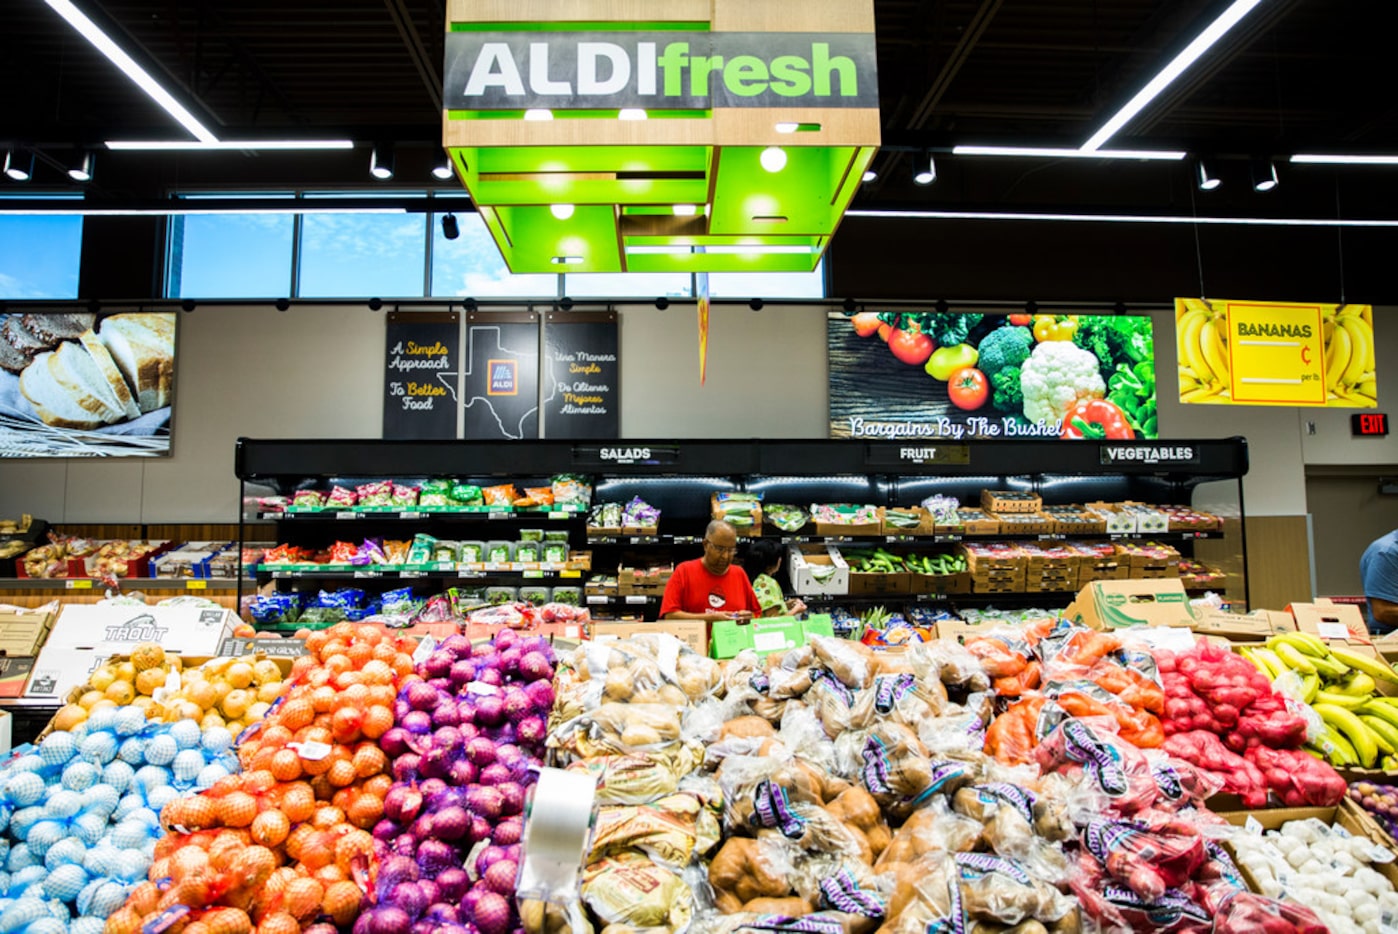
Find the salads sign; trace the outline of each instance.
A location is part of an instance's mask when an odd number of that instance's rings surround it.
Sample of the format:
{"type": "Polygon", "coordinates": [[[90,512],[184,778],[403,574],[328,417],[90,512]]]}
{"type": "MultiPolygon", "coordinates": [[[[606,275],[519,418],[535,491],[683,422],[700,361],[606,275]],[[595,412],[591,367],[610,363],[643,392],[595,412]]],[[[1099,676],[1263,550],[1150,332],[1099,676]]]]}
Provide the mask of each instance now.
{"type": "Polygon", "coordinates": [[[1010,438],[1027,439],[1149,440],[1158,437],[1153,333],[1149,317],[1132,315],[996,314],[904,310],[848,314],[833,312],[827,316],[831,437],[904,442],[945,441],[1010,438]]]}

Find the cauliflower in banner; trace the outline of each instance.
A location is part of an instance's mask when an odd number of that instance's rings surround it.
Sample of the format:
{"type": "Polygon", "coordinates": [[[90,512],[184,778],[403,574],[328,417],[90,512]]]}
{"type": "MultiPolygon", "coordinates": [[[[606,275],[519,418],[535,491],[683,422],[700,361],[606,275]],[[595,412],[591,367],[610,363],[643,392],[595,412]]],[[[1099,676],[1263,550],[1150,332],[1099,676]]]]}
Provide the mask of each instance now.
{"type": "Polygon", "coordinates": [[[1050,423],[1061,420],[1079,401],[1104,398],[1106,387],[1099,373],[1099,363],[1095,355],[1067,341],[1047,341],[1038,344],[1020,369],[1024,416],[1031,422],[1045,421],[1050,423]]]}

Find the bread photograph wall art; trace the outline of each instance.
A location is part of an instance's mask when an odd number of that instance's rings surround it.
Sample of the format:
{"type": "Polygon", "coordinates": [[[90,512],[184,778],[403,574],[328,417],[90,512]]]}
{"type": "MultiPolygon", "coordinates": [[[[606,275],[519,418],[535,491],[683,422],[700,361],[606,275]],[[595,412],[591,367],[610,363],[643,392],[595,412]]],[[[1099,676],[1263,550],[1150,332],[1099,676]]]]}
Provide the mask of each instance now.
{"type": "Polygon", "coordinates": [[[176,313],[118,311],[107,313],[75,312],[31,312],[0,315],[0,457],[105,456],[160,456],[169,454],[175,359],[176,313]]]}

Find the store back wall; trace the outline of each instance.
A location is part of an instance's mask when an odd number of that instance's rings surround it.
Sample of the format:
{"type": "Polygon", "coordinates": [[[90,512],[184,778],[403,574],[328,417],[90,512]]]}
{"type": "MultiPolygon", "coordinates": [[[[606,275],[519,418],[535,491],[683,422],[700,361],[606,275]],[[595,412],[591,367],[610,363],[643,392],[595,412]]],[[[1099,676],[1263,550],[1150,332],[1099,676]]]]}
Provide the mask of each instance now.
{"type": "MultiPolygon", "coordinates": [[[[0,461],[0,515],[34,514],[59,522],[229,522],[237,517],[237,485],[231,471],[236,437],[379,437],[381,421],[384,318],[361,305],[312,309],[299,306],[284,314],[261,304],[181,315],[174,453],[170,458],[99,461],[0,461]]],[[[625,437],[823,437],[827,431],[827,367],[823,310],[809,307],[769,307],[754,313],[744,305],[716,307],[712,313],[707,385],[699,387],[696,314],[692,306],[674,306],[663,313],[648,305],[621,308],[622,432],[625,437]]],[[[1322,456],[1326,463],[1373,463],[1379,455],[1395,463],[1394,444],[1340,437],[1348,411],[1298,413],[1295,409],[1183,407],[1172,398],[1166,378],[1160,401],[1160,424],[1169,437],[1243,435],[1250,439],[1252,467],[1245,486],[1247,512],[1260,516],[1305,516],[1304,464],[1322,456]],[[1327,437],[1323,450],[1303,433],[1303,421],[1314,419],[1327,437]]],[[[1380,408],[1393,398],[1398,385],[1398,328],[1384,327],[1395,312],[1379,312],[1380,408]]],[[[1173,324],[1167,311],[1155,314],[1160,371],[1168,374],[1174,366],[1173,324]]]]}

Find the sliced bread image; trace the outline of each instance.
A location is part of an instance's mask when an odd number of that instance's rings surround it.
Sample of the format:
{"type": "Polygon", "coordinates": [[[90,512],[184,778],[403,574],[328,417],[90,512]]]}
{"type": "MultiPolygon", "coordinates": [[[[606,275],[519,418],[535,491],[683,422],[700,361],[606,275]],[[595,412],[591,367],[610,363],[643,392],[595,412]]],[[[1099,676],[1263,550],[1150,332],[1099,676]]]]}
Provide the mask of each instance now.
{"type": "Polygon", "coordinates": [[[131,313],[110,316],[100,323],[98,333],[134,394],[141,413],[149,412],[170,404],[173,378],[174,324],[170,315],[131,313]]]}
{"type": "Polygon", "coordinates": [[[90,353],[79,342],[63,342],[48,363],[49,369],[60,386],[68,391],[71,398],[81,407],[101,417],[105,424],[111,424],[127,418],[125,408],[118,401],[111,386],[90,353]]]}
{"type": "Polygon", "coordinates": [[[31,357],[17,349],[6,340],[0,338],[0,368],[17,375],[31,362],[31,357]]]}
{"type": "Polygon", "coordinates": [[[28,313],[23,316],[23,323],[26,329],[47,342],[52,346],[64,340],[77,340],[83,332],[93,327],[96,317],[93,313],[28,313]]]}
{"type": "Polygon", "coordinates": [[[87,329],[79,337],[82,346],[86,349],[110,388],[114,397],[124,413],[124,418],[133,419],[138,417],[142,414],[125,379],[106,347],[93,330],[87,329]]]}
{"type": "Polygon", "coordinates": [[[52,352],[43,352],[21,374],[19,380],[20,391],[33,406],[41,419],[47,424],[55,427],[86,430],[102,427],[104,420],[82,405],[74,398],[70,390],[61,385],[55,377],[50,365],[56,354],[52,352]]]}
{"type": "Polygon", "coordinates": [[[31,331],[23,324],[22,317],[18,315],[13,315],[5,320],[3,327],[0,327],[0,336],[16,350],[31,357],[43,351],[53,349],[53,344],[31,331]]]}

